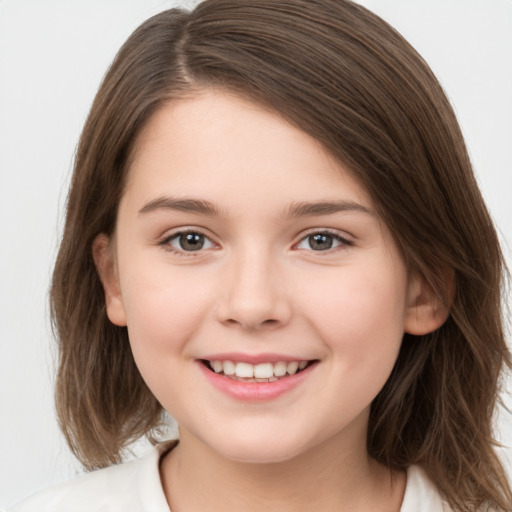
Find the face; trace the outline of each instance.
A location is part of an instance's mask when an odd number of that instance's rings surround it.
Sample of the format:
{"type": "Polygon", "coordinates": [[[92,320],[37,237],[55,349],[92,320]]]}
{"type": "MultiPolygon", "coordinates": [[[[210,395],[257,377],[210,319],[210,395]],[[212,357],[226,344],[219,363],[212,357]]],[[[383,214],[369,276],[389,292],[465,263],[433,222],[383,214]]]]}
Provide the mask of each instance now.
{"type": "Polygon", "coordinates": [[[260,462],[288,460],[321,443],[364,443],[370,403],[385,383],[397,357],[404,331],[417,327],[421,291],[417,281],[411,281],[395,243],[364,189],[314,139],[257,105],[220,92],[206,91],[192,98],[168,103],[156,113],[139,137],[119,209],[115,237],[111,241],[100,235],[95,244],[95,258],[105,288],[108,316],[117,325],[127,325],[134,358],[146,383],[165,409],[177,420],[183,435],[232,460],[260,462]]]}

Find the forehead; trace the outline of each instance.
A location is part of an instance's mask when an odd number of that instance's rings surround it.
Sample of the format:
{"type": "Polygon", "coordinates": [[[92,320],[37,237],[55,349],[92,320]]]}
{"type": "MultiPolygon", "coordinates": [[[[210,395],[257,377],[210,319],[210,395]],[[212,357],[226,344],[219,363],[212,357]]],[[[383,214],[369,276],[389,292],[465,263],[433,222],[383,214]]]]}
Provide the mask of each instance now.
{"type": "Polygon", "coordinates": [[[234,95],[218,91],[204,90],[192,97],[171,101],[163,105],[148,122],[137,138],[127,181],[126,194],[136,194],[148,200],[157,195],[199,195],[204,198],[211,197],[229,207],[239,206],[260,200],[269,206],[289,200],[315,200],[321,196],[323,200],[348,199],[370,206],[371,202],[367,193],[356,181],[348,170],[326,151],[318,141],[286,121],[277,113],[234,95]]]}

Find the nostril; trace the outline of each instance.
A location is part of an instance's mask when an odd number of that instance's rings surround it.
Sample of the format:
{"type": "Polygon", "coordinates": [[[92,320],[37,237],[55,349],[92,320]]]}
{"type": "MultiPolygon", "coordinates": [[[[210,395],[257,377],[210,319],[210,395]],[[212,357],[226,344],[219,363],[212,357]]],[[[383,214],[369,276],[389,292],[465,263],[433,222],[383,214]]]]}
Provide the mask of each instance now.
{"type": "Polygon", "coordinates": [[[248,330],[255,330],[260,329],[266,327],[274,327],[279,325],[280,321],[276,319],[267,319],[262,321],[254,322],[232,319],[234,318],[229,318],[225,320],[225,324],[234,326],[238,325],[248,330]]]}

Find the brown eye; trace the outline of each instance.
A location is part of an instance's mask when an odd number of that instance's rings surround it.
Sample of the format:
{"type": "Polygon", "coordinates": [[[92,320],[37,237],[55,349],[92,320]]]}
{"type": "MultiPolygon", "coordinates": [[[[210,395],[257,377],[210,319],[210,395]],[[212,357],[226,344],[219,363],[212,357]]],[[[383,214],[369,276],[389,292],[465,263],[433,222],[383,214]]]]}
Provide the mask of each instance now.
{"type": "Polygon", "coordinates": [[[308,236],[308,242],[310,246],[313,250],[326,250],[332,248],[334,240],[332,236],[324,234],[316,234],[308,236]]]}
{"type": "Polygon", "coordinates": [[[318,252],[326,251],[344,245],[352,245],[351,242],[336,234],[327,232],[317,232],[304,237],[300,242],[297,247],[301,249],[306,249],[318,252]]]}
{"type": "Polygon", "coordinates": [[[204,235],[198,232],[192,231],[185,232],[179,232],[172,235],[163,241],[162,245],[166,246],[173,252],[194,252],[199,251],[202,249],[207,249],[212,248],[214,244],[204,235]]]}
{"type": "Polygon", "coordinates": [[[204,245],[204,237],[197,233],[187,233],[185,234],[181,234],[178,239],[179,244],[181,249],[188,251],[193,251],[200,250],[204,245]]]}

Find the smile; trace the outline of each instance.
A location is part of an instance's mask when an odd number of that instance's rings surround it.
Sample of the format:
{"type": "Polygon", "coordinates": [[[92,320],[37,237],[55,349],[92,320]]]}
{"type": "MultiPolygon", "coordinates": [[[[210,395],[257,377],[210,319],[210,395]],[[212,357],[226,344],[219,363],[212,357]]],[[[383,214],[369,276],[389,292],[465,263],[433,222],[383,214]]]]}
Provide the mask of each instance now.
{"type": "Polygon", "coordinates": [[[236,362],[228,360],[223,361],[217,360],[210,361],[206,360],[203,362],[209,369],[218,374],[223,375],[232,379],[244,382],[273,382],[299,373],[315,361],[304,360],[287,362],[279,361],[274,363],[270,362],[259,363],[254,365],[246,362],[236,362]]]}
{"type": "Polygon", "coordinates": [[[235,357],[235,354],[223,355],[219,354],[215,356],[196,360],[199,368],[209,384],[225,395],[238,401],[257,403],[263,401],[274,400],[300,386],[305,382],[310,380],[320,362],[318,359],[311,360],[291,359],[286,356],[279,356],[272,354],[268,358],[261,354],[257,356],[252,356],[241,354],[235,357]]]}

